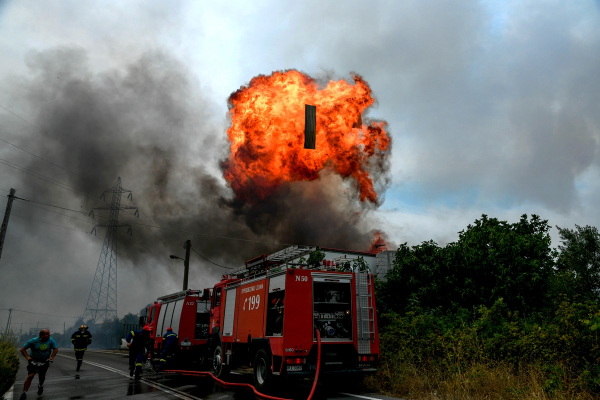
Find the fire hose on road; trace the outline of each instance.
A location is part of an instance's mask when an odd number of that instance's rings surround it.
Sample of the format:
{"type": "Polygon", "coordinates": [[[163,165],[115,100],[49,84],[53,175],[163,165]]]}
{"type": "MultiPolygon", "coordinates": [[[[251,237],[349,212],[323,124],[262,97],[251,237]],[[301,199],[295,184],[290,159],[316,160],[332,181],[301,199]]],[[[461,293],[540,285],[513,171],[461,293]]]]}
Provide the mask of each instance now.
{"type": "MultiPolygon", "coordinates": [[[[220,384],[226,387],[247,387],[253,390],[255,394],[263,398],[274,400],[291,400],[289,399],[266,395],[257,391],[255,387],[247,383],[236,383],[226,382],[218,378],[209,372],[180,370],[165,370],[164,373],[174,373],[186,376],[209,376],[211,377],[220,384]]],[[[315,377],[312,388],[307,400],[312,400],[315,392],[319,377],[321,356],[321,339],[319,330],[315,328],[317,340],[317,360],[315,377]]]]}

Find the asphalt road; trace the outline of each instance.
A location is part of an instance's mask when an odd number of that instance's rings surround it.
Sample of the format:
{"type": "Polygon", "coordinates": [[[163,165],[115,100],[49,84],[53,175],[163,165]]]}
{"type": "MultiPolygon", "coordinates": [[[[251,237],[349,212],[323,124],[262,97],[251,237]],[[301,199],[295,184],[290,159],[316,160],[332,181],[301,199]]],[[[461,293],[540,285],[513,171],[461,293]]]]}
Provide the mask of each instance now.
{"type": "MultiPolygon", "coordinates": [[[[208,377],[190,377],[167,374],[156,374],[146,373],[141,380],[137,381],[129,379],[127,351],[116,351],[88,350],[85,354],[84,361],[80,372],[75,372],[76,363],[73,351],[61,349],[47,374],[43,395],[37,396],[38,377],[36,376],[28,392],[28,399],[115,399],[136,397],[136,399],[178,399],[235,400],[258,399],[250,388],[239,388],[231,389],[222,386],[208,377]]],[[[326,383],[318,384],[314,399],[377,400],[385,400],[394,398],[352,390],[347,385],[334,387],[326,383]]],[[[306,400],[310,393],[312,382],[308,381],[290,382],[280,385],[270,394],[274,396],[296,400],[306,400]]],[[[13,390],[8,392],[3,399],[18,399],[22,392],[23,383],[27,375],[26,362],[21,356],[20,367],[13,390]]],[[[252,383],[252,376],[248,373],[233,372],[226,381],[241,383],[252,383]]]]}

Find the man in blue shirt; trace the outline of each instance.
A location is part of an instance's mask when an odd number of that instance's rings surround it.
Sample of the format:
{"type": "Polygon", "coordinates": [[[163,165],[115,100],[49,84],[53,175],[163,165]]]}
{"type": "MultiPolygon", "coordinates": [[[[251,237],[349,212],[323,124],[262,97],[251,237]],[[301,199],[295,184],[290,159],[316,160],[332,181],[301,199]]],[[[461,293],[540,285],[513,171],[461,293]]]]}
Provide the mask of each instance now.
{"type": "Polygon", "coordinates": [[[39,382],[37,395],[43,394],[43,385],[45,380],[45,376],[50,362],[52,362],[58,351],[56,343],[51,337],[48,329],[42,329],[39,333],[39,337],[31,339],[24,344],[20,351],[27,360],[28,364],[27,369],[28,375],[24,383],[23,393],[20,397],[20,400],[26,399],[28,390],[36,373],[38,372],[39,382]],[[30,348],[30,354],[26,353],[30,348]]]}

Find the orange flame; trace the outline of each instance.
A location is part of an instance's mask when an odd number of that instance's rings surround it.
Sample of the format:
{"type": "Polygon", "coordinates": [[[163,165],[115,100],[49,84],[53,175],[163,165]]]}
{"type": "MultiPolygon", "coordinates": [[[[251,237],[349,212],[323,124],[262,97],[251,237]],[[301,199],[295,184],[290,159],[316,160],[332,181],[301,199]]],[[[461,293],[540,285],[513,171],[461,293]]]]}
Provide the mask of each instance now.
{"type": "Polygon", "coordinates": [[[361,201],[377,202],[377,197],[369,171],[380,166],[389,154],[391,140],[385,130],[387,123],[383,121],[363,121],[362,113],[375,102],[368,85],[359,75],[353,75],[354,85],[342,80],[329,82],[325,88],[319,89],[317,82],[307,75],[295,70],[273,72],[270,76],[261,75],[253,78],[248,85],[240,88],[229,97],[231,125],[227,132],[231,145],[231,156],[221,164],[225,177],[239,198],[252,203],[265,198],[284,182],[317,180],[320,172],[327,165],[344,178],[354,178],[361,201]],[[317,118],[316,150],[304,150],[304,114],[305,104],[315,105],[317,118]]]}
{"type": "Polygon", "coordinates": [[[371,244],[369,250],[371,252],[379,253],[383,251],[388,250],[388,244],[383,231],[381,231],[377,230],[373,232],[373,236],[374,236],[371,244]]]}

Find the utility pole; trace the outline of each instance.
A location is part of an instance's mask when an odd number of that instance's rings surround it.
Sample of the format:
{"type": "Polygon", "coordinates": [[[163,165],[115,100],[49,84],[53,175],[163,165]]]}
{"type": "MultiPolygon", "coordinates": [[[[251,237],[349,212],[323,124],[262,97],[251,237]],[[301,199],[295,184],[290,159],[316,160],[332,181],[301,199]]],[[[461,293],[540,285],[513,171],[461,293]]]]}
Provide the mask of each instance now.
{"type": "MultiPolygon", "coordinates": [[[[8,335],[9,327],[10,329],[11,317],[13,309],[11,308],[10,308],[8,309],[9,313],[7,324],[5,331],[5,335],[8,335]]],[[[13,188],[12,190],[14,190],[13,188]]]]}
{"type": "Polygon", "coordinates": [[[191,240],[187,240],[184,245],[184,247],[186,251],[184,262],[184,274],[183,289],[184,291],[188,289],[188,281],[189,267],[189,263],[191,244],[191,240]]]}
{"type": "Polygon", "coordinates": [[[11,210],[13,201],[15,196],[16,189],[11,188],[8,196],[8,200],[4,217],[1,227],[0,232],[0,258],[2,251],[8,224],[11,210]]]}

